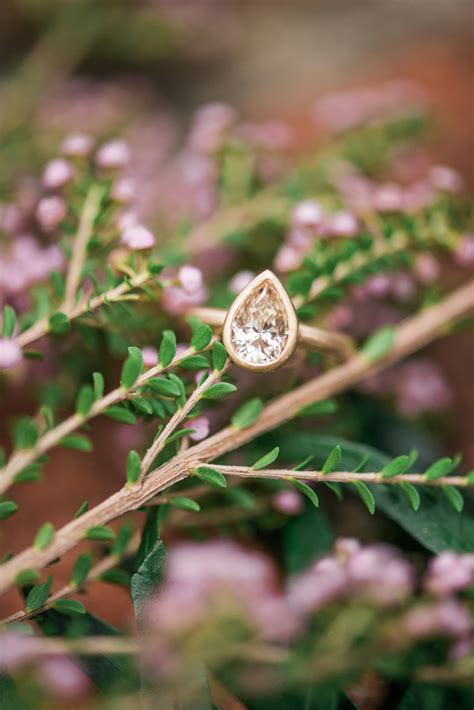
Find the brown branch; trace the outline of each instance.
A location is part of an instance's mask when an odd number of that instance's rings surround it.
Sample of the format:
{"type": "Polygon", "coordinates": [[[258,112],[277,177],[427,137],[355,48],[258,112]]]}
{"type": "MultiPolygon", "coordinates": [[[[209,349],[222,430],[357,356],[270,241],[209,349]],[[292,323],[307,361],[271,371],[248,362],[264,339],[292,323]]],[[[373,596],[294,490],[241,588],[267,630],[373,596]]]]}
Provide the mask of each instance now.
{"type": "Polygon", "coordinates": [[[407,319],[396,328],[394,345],[386,355],[375,363],[371,363],[361,355],[355,355],[351,360],[283,395],[266,406],[257,421],[246,429],[238,430],[228,427],[173,458],[144,478],[140,486],[122,489],[77,519],[73,520],[57,532],[50,545],[41,551],[32,546],[0,566],[0,593],[7,590],[21,571],[29,568],[40,569],[75,546],[83,537],[90,526],[109,522],[115,518],[144,504],[151,498],[187,476],[189,471],[201,461],[210,461],[248,442],[263,432],[271,429],[294,417],[302,408],[314,402],[335,394],[372,374],[421,348],[446,329],[449,323],[471,311],[474,306],[474,280],[452,293],[439,303],[407,319]]]}

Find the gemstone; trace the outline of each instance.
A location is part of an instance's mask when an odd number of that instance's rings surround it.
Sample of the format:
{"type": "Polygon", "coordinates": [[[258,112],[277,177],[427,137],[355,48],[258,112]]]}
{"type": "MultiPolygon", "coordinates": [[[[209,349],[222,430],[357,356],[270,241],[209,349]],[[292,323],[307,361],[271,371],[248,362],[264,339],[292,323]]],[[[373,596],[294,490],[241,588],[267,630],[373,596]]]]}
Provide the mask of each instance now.
{"type": "Polygon", "coordinates": [[[259,365],[269,365],[277,361],[284,351],[288,341],[289,333],[288,315],[283,301],[270,281],[263,281],[249,294],[235,314],[231,327],[231,343],[238,356],[248,363],[259,365]]]}

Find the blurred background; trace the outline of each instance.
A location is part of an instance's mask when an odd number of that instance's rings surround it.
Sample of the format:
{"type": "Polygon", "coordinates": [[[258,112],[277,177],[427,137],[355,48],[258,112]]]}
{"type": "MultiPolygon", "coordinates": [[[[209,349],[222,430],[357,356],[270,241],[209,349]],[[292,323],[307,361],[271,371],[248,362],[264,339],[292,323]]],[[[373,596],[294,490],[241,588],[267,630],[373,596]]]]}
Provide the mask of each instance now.
{"type": "MultiPolygon", "coordinates": [[[[326,139],[323,128],[314,124],[311,108],[318,97],[330,92],[369,87],[391,80],[409,80],[418,83],[431,105],[434,118],[429,147],[436,160],[459,170],[469,190],[473,191],[473,8],[467,0],[275,0],[2,0],[0,7],[0,201],[4,208],[0,248],[9,241],[5,207],[12,199],[28,201],[33,177],[54,153],[65,135],[80,129],[100,140],[124,135],[140,159],[145,176],[152,182],[165,156],[179,143],[195,109],[205,102],[221,101],[234,105],[246,121],[275,120],[287,122],[294,132],[294,152],[301,155],[326,139]]],[[[51,518],[59,526],[86,496],[92,506],[122,484],[124,455],[130,446],[126,441],[109,446],[113,425],[98,420],[93,429],[95,455],[84,459],[65,450],[53,451],[48,472],[49,486],[21,487],[15,495],[23,510],[21,527],[9,520],[2,528],[10,540],[0,540],[1,549],[25,547],[43,520],[45,504],[52,511],[51,518]]],[[[472,363],[474,359],[473,336],[462,332],[453,339],[433,345],[429,354],[440,368],[452,394],[448,414],[436,431],[436,449],[463,452],[467,467],[474,467],[472,363]]],[[[21,380],[1,391],[0,444],[8,441],[7,418],[34,410],[35,400],[29,380],[21,380]]],[[[99,614],[105,610],[110,622],[124,623],[131,613],[127,592],[114,593],[112,608],[100,583],[91,589],[89,608],[99,614]]],[[[15,592],[3,603],[2,616],[16,609],[18,602],[15,592]]],[[[455,266],[446,266],[446,284],[454,285],[459,278],[455,266]]]]}

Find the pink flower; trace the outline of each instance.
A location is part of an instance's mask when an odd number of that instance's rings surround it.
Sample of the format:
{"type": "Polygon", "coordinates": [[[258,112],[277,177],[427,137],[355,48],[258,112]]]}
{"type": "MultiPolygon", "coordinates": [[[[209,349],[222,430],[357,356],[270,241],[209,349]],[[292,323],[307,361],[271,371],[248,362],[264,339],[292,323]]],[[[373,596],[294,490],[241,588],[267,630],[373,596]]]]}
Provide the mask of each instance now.
{"type": "Polygon", "coordinates": [[[449,599],[437,603],[421,605],[407,613],[399,631],[407,633],[410,637],[421,638],[433,636],[442,636],[447,635],[455,638],[467,636],[471,629],[471,621],[470,614],[457,600],[449,599]]]}
{"type": "Polygon", "coordinates": [[[452,396],[450,388],[438,366],[433,362],[423,357],[404,364],[400,367],[396,384],[396,408],[405,417],[414,418],[431,411],[442,411],[449,406],[452,396]]]}
{"type": "Polygon", "coordinates": [[[195,432],[190,434],[189,438],[194,441],[200,441],[206,438],[209,434],[210,427],[209,424],[209,419],[205,416],[199,416],[191,419],[187,422],[187,426],[191,428],[195,429],[195,432]]]}
{"type": "Polygon", "coordinates": [[[0,338],[0,370],[13,368],[19,365],[22,360],[22,351],[19,345],[13,340],[6,338],[0,338]]]}
{"type": "Polygon", "coordinates": [[[132,250],[141,250],[153,248],[156,242],[155,237],[151,231],[143,225],[139,224],[132,224],[123,231],[121,238],[121,243],[132,250]]]}
{"type": "Polygon", "coordinates": [[[353,538],[339,538],[335,541],[334,548],[334,552],[337,559],[343,562],[347,561],[350,557],[361,549],[361,543],[357,539],[353,538]]]}
{"type": "Polygon", "coordinates": [[[219,148],[223,141],[227,132],[235,123],[237,116],[235,109],[230,105],[223,103],[215,102],[203,106],[196,112],[193,124],[188,138],[188,142],[191,149],[199,153],[212,153],[219,148]]]}
{"type": "Polygon", "coordinates": [[[62,158],[56,158],[47,164],[43,173],[42,182],[44,187],[49,190],[55,190],[62,187],[73,179],[74,173],[72,166],[68,161],[62,158]]]}
{"type": "Polygon", "coordinates": [[[325,231],[334,236],[343,237],[353,237],[358,233],[359,229],[358,221],[354,214],[348,211],[341,211],[328,217],[324,225],[325,231]]]}
{"type": "Polygon", "coordinates": [[[61,657],[46,658],[39,666],[38,671],[40,680],[44,687],[55,696],[65,700],[71,700],[76,699],[84,695],[89,690],[90,684],[88,677],[75,661],[65,656],[61,657]]]}
{"type": "Polygon", "coordinates": [[[344,330],[350,326],[353,319],[353,315],[351,307],[346,304],[339,304],[330,312],[326,319],[327,326],[336,330],[344,330]]]}
{"type": "Polygon", "coordinates": [[[191,292],[187,291],[183,288],[172,286],[166,287],[163,292],[162,299],[162,306],[165,311],[171,315],[183,315],[193,306],[200,305],[205,302],[207,295],[207,289],[203,284],[201,287],[191,292]]]}
{"type": "Polygon", "coordinates": [[[86,157],[91,152],[93,145],[93,141],[91,137],[84,133],[73,133],[65,137],[61,147],[61,152],[68,157],[86,157]]]}
{"type": "Polygon", "coordinates": [[[29,635],[21,633],[6,631],[0,632],[0,671],[4,671],[11,672],[29,661],[34,657],[37,646],[37,639],[29,635]]]}
{"type": "Polygon", "coordinates": [[[307,199],[297,204],[294,208],[291,214],[291,221],[294,226],[299,227],[309,227],[314,228],[321,224],[323,216],[323,209],[319,203],[311,199],[307,199]]]}
{"type": "Polygon", "coordinates": [[[474,265],[474,234],[467,234],[462,237],[457,246],[454,255],[455,260],[459,265],[464,267],[474,265]]]}
{"type": "Polygon", "coordinates": [[[442,191],[455,193],[460,192],[463,188],[463,180],[459,173],[452,169],[446,166],[434,166],[429,170],[429,175],[431,182],[435,188],[442,191]]]}
{"type": "Polygon", "coordinates": [[[432,559],[430,563],[425,581],[425,586],[428,592],[440,597],[448,596],[456,592],[468,589],[474,582],[474,554],[465,554],[461,555],[448,551],[440,554],[432,559]]]}
{"type": "Polygon", "coordinates": [[[415,283],[412,277],[406,273],[394,274],[391,280],[391,288],[393,296],[398,302],[403,303],[411,301],[415,295],[416,289],[415,283]]]}
{"type": "Polygon", "coordinates": [[[141,350],[143,361],[145,367],[155,367],[158,363],[158,353],[155,347],[149,346],[144,346],[141,350]]]}
{"type": "Polygon", "coordinates": [[[397,603],[405,599],[412,589],[413,585],[413,572],[411,567],[400,555],[396,549],[386,545],[374,545],[362,548],[351,555],[347,562],[347,571],[351,585],[355,587],[358,591],[369,597],[375,602],[383,605],[397,603]]]}
{"type": "Polygon", "coordinates": [[[278,511],[286,515],[297,515],[304,509],[303,498],[297,491],[290,489],[285,489],[277,492],[273,497],[272,503],[274,508],[278,511]]]}
{"type": "Polygon", "coordinates": [[[179,269],[178,276],[181,285],[186,293],[191,294],[198,292],[203,288],[203,278],[201,270],[196,267],[189,265],[184,265],[179,269]]]}
{"type": "Polygon", "coordinates": [[[127,204],[133,201],[136,193],[135,184],[131,177],[124,176],[117,178],[112,185],[110,194],[113,200],[120,203],[127,204]]]}
{"type": "Polygon", "coordinates": [[[378,298],[382,298],[388,295],[390,291],[391,284],[391,280],[389,276],[385,274],[375,274],[367,279],[365,285],[364,283],[366,295],[378,298]]]}
{"type": "Polygon", "coordinates": [[[285,273],[297,269],[301,264],[302,260],[302,256],[299,251],[289,245],[283,244],[278,251],[275,257],[274,263],[275,269],[281,273],[285,273]]]}
{"type": "Polygon", "coordinates": [[[118,169],[127,166],[130,160],[130,150],[127,143],[121,139],[115,139],[103,144],[98,150],[95,157],[96,163],[99,167],[109,169],[118,169]]]}
{"type": "Polygon", "coordinates": [[[55,195],[42,198],[39,202],[36,209],[36,219],[44,231],[51,231],[57,227],[67,214],[67,205],[63,198],[55,195]]]}
{"type": "Polygon", "coordinates": [[[294,139],[294,134],[291,128],[285,123],[278,121],[266,121],[261,123],[251,123],[241,124],[238,129],[238,135],[251,144],[269,151],[279,151],[288,149],[291,145],[294,139]]]}
{"type": "Polygon", "coordinates": [[[348,581],[347,575],[343,565],[330,556],[320,560],[309,570],[299,575],[290,582],[288,596],[290,608],[300,615],[306,615],[314,613],[327,604],[343,596],[347,589],[348,581]]]}
{"type": "Polygon", "coordinates": [[[432,283],[438,278],[440,271],[440,265],[437,259],[429,253],[423,253],[418,256],[415,261],[415,273],[419,281],[424,285],[432,283]]]}
{"type": "Polygon", "coordinates": [[[255,278],[255,273],[252,271],[244,270],[236,273],[232,278],[229,283],[229,289],[234,293],[238,294],[242,290],[255,278]]]}

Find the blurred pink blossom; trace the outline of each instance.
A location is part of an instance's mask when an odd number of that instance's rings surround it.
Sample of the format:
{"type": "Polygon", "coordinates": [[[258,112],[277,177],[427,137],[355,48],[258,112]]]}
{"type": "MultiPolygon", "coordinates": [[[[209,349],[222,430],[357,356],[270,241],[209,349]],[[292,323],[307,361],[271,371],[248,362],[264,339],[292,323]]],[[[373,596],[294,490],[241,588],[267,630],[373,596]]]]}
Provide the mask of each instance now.
{"type": "Polygon", "coordinates": [[[121,236],[121,243],[131,250],[139,250],[150,249],[154,247],[156,242],[155,236],[153,234],[148,228],[140,224],[133,224],[127,227],[126,227],[121,236]]]}
{"type": "Polygon", "coordinates": [[[247,270],[243,270],[236,273],[231,279],[229,283],[229,288],[232,292],[237,294],[251,282],[255,276],[255,272],[247,270]]]}
{"type": "Polygon", "coordinates": [[[203,288],[203,276],[201,270],[191,265],[183,265],[178,272],[178,278],[182,287],[187,294],[191,294],[195,293],[203,288]]]}
{"type": "Polygon", "coordinates": [[[78,133],[72,133],[66,136],[61,146],[61,151],[66,157],[76,158],[85,157],[89,155],[93,147],[93,139],[88,134],[76,132],[78,133]]]}
{"type": "Polygon", "coordinates": [[[322,221],[324,213],[321,205],[313,199],[307,199],[298,203],[293,209],[291,215],[291,221],[294,226],[299,227],[310,227],[314,228],[319,225],[322,221]]]}
{"type": "Polygon", "coordinates": [[[465,267],[474,265],[474,234],[467,234],[462,237],[457,246],[454,255],[455,261],[461,266],[465,267]]]}
{"type": "Polygon", "coordinates": [[[128,145],[123,139],[114,139],[100,146],[95,156],[96,163],[100,168],[111,169],[117,169],[126,167],[129,163],[130,159],[130,150],[128,145]]]}
{"type": "Polygon", "coordinates": [[[73,179],[74,175],[74,171],[70,163],[63,158],[56,158],[47,163],[43,172],[42,181],[43,186],[48,190],[55,190],[61,188],[73,179]]]}
{"type": "Polygon", "coordinates": [[[465,590],[474,584],[474,554],[457,554],[450,551],[446,551],[433,558],[430,562],[425,580],[425,587],[427,591],[438,597],[445,597],[459,591],[465,590]]]}
{"type": "Polygon", "coordinates": [[[436,189],[443,191],[456,193],[462,191],[464,183],[461,175],[450,167],[438,165],[432,167],[429,172],[429,177],[432,184],[436,189]]]}
{"type": "Polygon", "coordinates": [[[22,350],[15,340],[4,338],[0,338],[0,370],[13,368],[19,365],[22,360],[22,350]]]}
{"type": "Polygon", "coordinates": [[[155,367],[158,363],[158,352],[156,348],[152,346],[144,346],[141,350],[143,361],[145,367],[155,367]]]}
{"type": "Polygon", "coordinates": [[[187,426],[191,428],[195,429],[195,432],[190,434],[189,438],[194,441],[200,441],[206,438],[209,434],[210,429],[209,420],[206,416],[199,416],[194,418],[187,421],[187,426]]]}
{"type": "Polygon", "coordinates": [[[406,633],[411,637],[418,638],[447,635],[454,637],[464,637],[471,631],[472,623],[469,612],[457,601],[453,599],[448,599],[428,605],[422,605],[407,612],[401,626],[400,631],[406,633]]]}
{"type": "Polygon", "coordinates": [[[451,390],[442,372],[434,362],[425,358],[421,358],[405,363],[399,368],[395,394],[397,410],[405,417],[414,418],[429,412],[443,411],[450,405],[452,398],[451,390]]]}
{"type": "Polygon", "coordinates": [[[51,231],[57,227],[67,214],[67,207],[66,203],[62,197],[55,195],[52,196],[44,197],[39,202],[36,209],[36,218],[39,224],[46,232],[51,231]]]}
{"type": "Polygon", "coordinates": [[[422,284],[427,285],[436,281],[440,273],[440,265],[438,260],[430,253],[423,253],[418,256],[415,261],[414,271],[418,279],[422,284]]]}
{"type": "Polygon", "coordinates": [[[41,662],[38,668],[38,676],[43,686],[53,695],[64,700],[72,700],[77,699],[85,695],[88,691],[90,687],[90,682],[87,676],[76,661],[71,658],[58,656],[56,657],[47,658],[41,662]]]}
{"type": "Polygon", "coordinates": [[[272,503],[274,508],[278,511],[286,515],[298,515],[303,510],[304,506],[302,495],[296,491],[291,489],[286,489],[277,492],[273,497],[272,503]]]}

